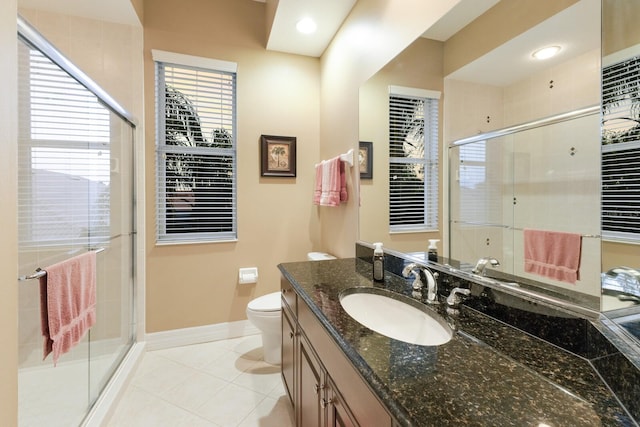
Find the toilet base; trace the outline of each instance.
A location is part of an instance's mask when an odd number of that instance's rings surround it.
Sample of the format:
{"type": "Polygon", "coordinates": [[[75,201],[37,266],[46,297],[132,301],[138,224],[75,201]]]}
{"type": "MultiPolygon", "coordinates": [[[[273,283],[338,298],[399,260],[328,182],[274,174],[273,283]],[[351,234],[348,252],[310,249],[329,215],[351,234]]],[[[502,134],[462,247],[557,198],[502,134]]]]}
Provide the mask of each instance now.
{"type": "Polygon", "coordinates": [[[263,359],[266,363],[274,365],[281,365],[281,346],[282,338],[281,333],[262,333],[263,351],[263,359]]]}

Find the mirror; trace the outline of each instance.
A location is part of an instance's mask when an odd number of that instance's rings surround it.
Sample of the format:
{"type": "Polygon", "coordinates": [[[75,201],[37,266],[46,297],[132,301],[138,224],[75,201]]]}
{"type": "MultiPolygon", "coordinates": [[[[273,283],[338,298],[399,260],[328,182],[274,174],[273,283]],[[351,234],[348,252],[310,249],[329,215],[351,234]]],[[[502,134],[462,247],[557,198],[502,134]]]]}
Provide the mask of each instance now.
{"type": "MultiPolygon", "coordinates": [[[[422,39],[416,41],[360,88],[360,140],[373,142],[373,180],[361,180],[360,239],[367,242],[382,241],[387,247],[403,252],[424,252],[429,238],[450,239],[436,232],[413,233],[405,235],[388,233],[388,180],[387,153],[382,142],[387,138],[385,109],[388,102],[388,84],[442,91],[440,130],[444,147],[440,152],[441,180],[446,175],[441,173],[450,166],[442,160],[449,144],[461,138],[508,127],[565,112],[600,104],[601,34],[601,4],[599,0],[580,0],[561,10],[554,10],[538,23],[528,23],[525,31],[512,29],[518,25],[517,19],[508,19],[508,28],[499,37],[510,31],[518,35],[503,43],[494,41],[496,47],[478,58],[470,58],[472,53],[462,51],[491,42],[486,40],[461,42],[457,34],[444,42],[422,39]],[[562,50],[555,58],[533,64],[530,60],[533,49],[560,42],[562,50]],[[412,79],[413,67],[421,68],[422,80],[412,79]],[[437,84],[437,70],[456,68],[446,75],[440,71],[441,84],[437,84]],[[371,113],[375,108],[383,108],[382,113],[371,113]],[[462,66],[455,68],[450,65],[456,61],[462,66]]],[[[600,259],[595,256],[583,278],[596,301],[594,307],[599,307],[600,259]]],[[[504,22],[492,21],[488,13],[472,23],[477,34],[485,34],[476,26],[488,22],[487,34],[496,34],[504,22]]],[[[449,218],[448,201],[440,195],[440,230],[444,229],[449,218]]],[[[512,245],[501,248],[502,253],[512,253],[516,238],[495,239],[512,245]]],[[[591,140],[599,148],[599,128],[595,125],[591,140]]],[[[603,248],[602,263],[610,256],[606,242],[603,248]]],[[[441,242],[439,249],[444,255],[449,242],[441,242]]],[[[575,291],[576,287],[568,284],[567,293],[575,291]]],[[[476,262],[477,258],[459,261],[476,262]]],[[[611,265],[621,265],[618,259],[611,265]]],[[[497,3],[495,9],[505,6],[497,3]]],[[[626,250],[616,247],[617,252],[626,250]]]]}
{"type": "MultiPolygon", "coordinates": [[[[640,111],[636,95],[640,77],[640,28],[637,24],[637,18],[640,14],[640,2],[632,0],[603,0],[602,5],[603,24],[602,39],[603,93],[603,126],[602,133],[603,147],[603,185],[607,186],[615,174],[609,171],[610,159],[616,164],[631,162],[638,152],[638,131],[640,127],[640,111]],[[611,82],[618,82],[621,69],[624,75],[633,75],[635,79],[626,80],[620,91],[612,90],[611,82]]],[[[640,256],[637,243],[625,242],[625,232],[609,221],[609,215],[604,215],[603,222],[602,266],[603,276],[602,312],[617,323],[635,340],[640,340],[640,275],[625,268],[640,269],[640,256]]],[[[634,201],[625,220],[638,225],[638,203],[637,190],[622,186],[622,193],[627,196],[631,195],[634,201]]],[[[638,165],[633,165],[630,169],[634,172],[638,170],[638,165]]],[[[627,181],[635,179],[632,175],[627,177],[627,181]]],[[[609,206],[605,204],[604,210],[608,211],[609,206]]]]}

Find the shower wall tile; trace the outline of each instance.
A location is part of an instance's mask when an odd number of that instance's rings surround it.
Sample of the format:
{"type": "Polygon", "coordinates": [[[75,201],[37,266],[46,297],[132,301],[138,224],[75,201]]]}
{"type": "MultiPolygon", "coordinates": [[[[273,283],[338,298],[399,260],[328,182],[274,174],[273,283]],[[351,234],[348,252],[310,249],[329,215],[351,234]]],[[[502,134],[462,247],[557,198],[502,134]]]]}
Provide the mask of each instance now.
{"type": "Polygon", "coordinates": [[[504,126],[510,126],[589,106],[596,105],[600,102],[600,51],[597,49],[578,56],[527,78],[504,87],[504,126]]]}
{"type": "Polygon", "coordinates": [[[142,118],[142,91],[143,87],[142,72],[142,28],[123,24],[100,21],[81,17],[71,16],[40,10],[20,8],[19,13],[75,64],[129,111],[139,118],[142,118]]]}
{"type": "Polygon", "coordinates": [[[493,86],[453,80],[447,80],[445,88],[445,108],[453,108],[446,110],[445,116],[449,118],[444,124],[447,142],[474,135],[503,127],[502,114],[502,108],[503,99],[502,88],[493,86]]]}

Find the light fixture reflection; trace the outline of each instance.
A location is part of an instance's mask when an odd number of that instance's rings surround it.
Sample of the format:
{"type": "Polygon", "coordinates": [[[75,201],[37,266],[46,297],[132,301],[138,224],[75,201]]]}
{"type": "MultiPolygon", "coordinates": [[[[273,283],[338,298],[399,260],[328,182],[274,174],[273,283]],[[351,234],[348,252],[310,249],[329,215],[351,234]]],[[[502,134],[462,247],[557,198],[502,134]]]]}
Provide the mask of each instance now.
{"type": "Polygon", "coordinates": [[[560,46],[548,46],[550,47],[545,47],[537,50],[531,55],[536,59],[541,60],[548,59],[554,56],[561,50],[560,46]]]}
{"type": "Polygon", "coordinates": [[[307,17],[302,19],[297,22],[296,27],[299,32],[305,34],[310,34],[315,32],[317,28],[317,25],[313,19],[307,17]]]}

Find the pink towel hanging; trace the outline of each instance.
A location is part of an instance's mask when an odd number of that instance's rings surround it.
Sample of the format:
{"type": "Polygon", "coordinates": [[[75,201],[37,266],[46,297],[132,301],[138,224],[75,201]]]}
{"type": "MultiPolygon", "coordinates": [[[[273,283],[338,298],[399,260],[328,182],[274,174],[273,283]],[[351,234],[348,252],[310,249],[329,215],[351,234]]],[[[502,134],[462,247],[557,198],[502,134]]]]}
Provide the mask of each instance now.
{"type": "Polygon", "coordinates": [[[524,252],[525,272],[533,273],[560,281],[575,284],[579,277],[579,271],[581,252],[581,235],[572,233],[536,230],[524,229],[524,252]]]}
{"type": "Polygon", "coordinates": [[[95,324],[96,288],[96,255],[95,251],[91,251],[45,268],[47,274],[40,279],[41,303],[41,326],[44,339],[43,348],[43,360],[53,351],[53,361],[55,366],[61,354],[66,353],[82,339],[87,331],[95,324]]]}
{"type": "Polygon", "coordinates": [[[338,206],[342,203],[348,201],[348,194],[346,182],[346,170],[342,156],[338,156],[329,160],[323,161],[315,166],[315,174],[316,178],[315,183],[313,203],[320,206],[329,206],[333,207],[338,206]]]}

